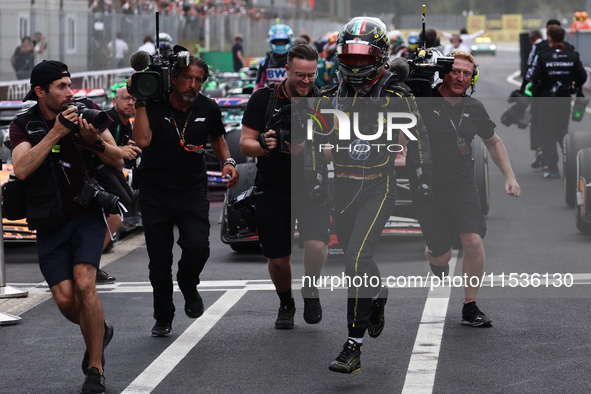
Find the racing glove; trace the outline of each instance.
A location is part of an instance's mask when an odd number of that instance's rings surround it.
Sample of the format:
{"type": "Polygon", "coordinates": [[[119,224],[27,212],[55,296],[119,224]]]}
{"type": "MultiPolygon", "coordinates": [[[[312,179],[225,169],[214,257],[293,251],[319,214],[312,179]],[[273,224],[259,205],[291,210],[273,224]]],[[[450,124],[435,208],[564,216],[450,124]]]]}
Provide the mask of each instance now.
{"type": "Polygon", "coordinates": [[[432,164],[423,164],[423,168],[417,169],[418,181],[419,184],[417,192],[417,202],[420,204],[427,204],[433,201],[434,198],[432,190],[431,176],[432,170],[432,164]]]}

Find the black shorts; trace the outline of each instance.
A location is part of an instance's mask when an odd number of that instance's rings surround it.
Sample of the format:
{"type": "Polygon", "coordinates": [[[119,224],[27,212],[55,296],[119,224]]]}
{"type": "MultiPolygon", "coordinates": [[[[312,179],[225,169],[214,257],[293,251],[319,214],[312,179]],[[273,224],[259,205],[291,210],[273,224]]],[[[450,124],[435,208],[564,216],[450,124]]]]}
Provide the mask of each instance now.
{"type": "Polygon", "coordinates": [[[432,203],[425,205],[419,205],[415,203],[415,214],[419,222],[431,256],[438,257],[448,252],[452,247],[455,236],[463,232],[479,234],[484,239],[487,229],[485,219],[480,206],[479,194],[474,179],[471,178],[453,194],[441,199],[437,199],[432,203]]]}
{"type": "Polygon", "coordinates": [[[89,263],[98,269],[107,227],[104,219],[100,213],[95,213],[74,218],[51,230],[37,232],[37,250],[40,268],[42,273],[50,288],[63,281],[73,279],[73,268],[76,263],[89,263]]]}
{"type": "MultiPolygon", "coordinates": [[[[318,240],[328,244],[330,240],[330,207],[328,203],[320,207],[307,205],[303,207],[296,203],[292,208],[290,195],[267,190],[257,198],[256,213],[256,220],[259,239],[264,256],[268,258],[280,258],[291,254],[295,224],[297,218],[300,242],[311,240],[318,240]]],[[[298,196],[305,199],[305,196],[298,196]]]]}

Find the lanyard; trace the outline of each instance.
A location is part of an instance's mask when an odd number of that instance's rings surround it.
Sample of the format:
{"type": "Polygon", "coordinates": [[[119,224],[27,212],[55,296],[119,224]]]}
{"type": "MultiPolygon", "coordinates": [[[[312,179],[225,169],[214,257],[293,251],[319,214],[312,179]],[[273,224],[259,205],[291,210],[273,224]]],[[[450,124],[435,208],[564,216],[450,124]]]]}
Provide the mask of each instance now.
{"type": "Polygon", "coordinates": [[[462,121],[464,116],[465,108],[465,104],[462,109],[462,113],[457,127],[456,126],[449,115],[443,103],[442,102],[442,106],[446,115],[448,118],[458,137],[459,140],[460,138],[458,132],[458,130],[461,126],[462,121]]]}
{"type": "Polygon", "coordinates": [[[462,156],[466,156],[470,155],[470,152],[465,141],[459,134],[458,130],[461,126],[462,121],[464,116],[465,108],[465,104],[462,109],[462,113],[457,128],[456,126],[447,112],[445,106],[441,103],[445,113],[453,127],[456,134],[457,139],[456,144],[462,156]]]}
{"type": "Polygon", "coordinates": [[[185,133],[187,125],[192,114],[192,109],[187,118],[185,124],[184,124],[182,132],[179,131],[177,124],[172,111],[171,112],[171,116],[176,130],[180,140],[180,144],[186,151],[198,153],[203,153],[204,149],[203,150],[203,145],[197,146],[189,144],[186,144],[185,139],[185,133]]]}

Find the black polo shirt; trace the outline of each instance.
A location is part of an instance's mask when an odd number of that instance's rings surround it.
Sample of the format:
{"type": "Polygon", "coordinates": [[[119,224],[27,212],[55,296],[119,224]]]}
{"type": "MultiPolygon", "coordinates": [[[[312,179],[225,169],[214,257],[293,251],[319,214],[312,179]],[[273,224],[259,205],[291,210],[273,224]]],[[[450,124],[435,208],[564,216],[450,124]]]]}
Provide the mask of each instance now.
{"type": "Polygon", "coordinates": [[[179,135],[186,126],[185,139],[187,144],[205,147],[208,141],[208,136],[217,137],[225,133],[220,109],[215,101],[199,94],[191,107],[184,112],[172,106],[168,98],[161,100],[149,100],[146,107],[152,138],[150,145],[142,150],[142,159],[140,165],[140,184],[142,189],[171,193],[182,193],[207,188],[206,166],[203,153],[190,152],[181,147],[179,135]]]}
{"type": "MultiPolygon", "coordinates": [[[[259,187],[263,190],[276,190],[281,192],[290,193],[292,182],[291,162],[293,161],[296,168],[303,168],[304,164],[303,159],[303,155],[292,155],[280,152],[279,149],[275,149],[267,156],[263,155],[258,157],[257,162],[259,187]]],[[[265,116],[272,91],[270,87],[256,90],[249,100],[242,119],[243,125],[260,133],[264,133],[268,131],[266,125],[265,116]]],[[[278,97],[275,107],[275,112],[287,105],[292,104],[285,91],[285,81],[276,86],[278,97]]],[[[298,178],[293,179],[294,185],[304,186],[305,184],[302,171],[296,171],[292,174],[298,178]]],[[[314,97],[312,89],[307,97],[314,97]]]]}
{"type": "Polygon", "coordinates": [[[419,100],[419,109],[429,136],[432,162],[433,166],[433,187],[440,191],[449,190],[464,182],[473,171],[473,164],[471,155],[462,155],[457,142],[459,137],[465,141],[470,152],[472,139],[477,135],[484,139],[491,138],[494,134],[495,124],[490,118],[486,110],[481,102],[471,97],[463,97],[461,102],[453,106],[440,95],[438,87],[433,90],[433,97],[429,100],[419,100]]]}

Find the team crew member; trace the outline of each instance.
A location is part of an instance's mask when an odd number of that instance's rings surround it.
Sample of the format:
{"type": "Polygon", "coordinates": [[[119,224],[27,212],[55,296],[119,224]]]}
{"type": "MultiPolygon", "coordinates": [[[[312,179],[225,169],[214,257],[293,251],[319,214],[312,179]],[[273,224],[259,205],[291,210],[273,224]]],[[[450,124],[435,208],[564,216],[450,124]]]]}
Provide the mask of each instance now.
{"type": "MultiPolygon", "coordinates": [[[[532,100],[530,111],[532,118],[530,126],[530,145],[531,149],[536,151],[532,164],[532,168],[538,168],[542,167],[543,159],[541,128],[539,124],[540,120],[538,115],[540,100],[532,100]]],[[[531,81],[535,65],[534,60],[541,53],[551,48],[548,39],[542,41],[540,33],[530,35],[532,42],[532,50],[528,57],[527,65],[528,69],[524,78],[520,89],[523,93],[531,81]]],[[[561,22],[555,19],[551,19],[547,21],[546,34],[548,37],[548,28],[551,26],[561,26],[561,22]]],[[[567,42],[563,42],[563,48],[571,51],[575,51],[574,46],[567,42]]],[[[540,97],[537,91],[531,93],[535,97],[540,97]]]]}
{"type": "Polygon", "coordinates": [[[183,68],[173,67],[171,80],[172,91],[161,99],[136,100],[137,113],[134,124],[134,136],[136,144],[142,149],[142,159],[139,169],[141,213],[149,258],[150,279],[153,289],[155,325],[152,329],[152,337],[171,336],[174,315],[172,270],[174,233],[173,228],[177,226],[179,233],[178,243],[182,251],[178,265],[177,282],[185,300],[185,314],[191,318],[199,318],[204,312],[203,300],[198,292],[199,276],[210,254],[209,237],[209,202],[207,198],[207,181],[203,147],[209,141],[216,156],[223,164],[222,177],[231,176],[227,187],[236,187],[239,176],[223,135],[225,132],[219,107],[214,101],[200,94],[200,89],[209,76],[208,65],[201,59],[190,55],[188,67],[183,68]]]}
{"type": "Polygon", "coordinates": [[[541,140],[543,156],[543,164],[545,169],[542,178],[559,178],[558,164],[558,155],[556,147],[557,142],[562,146],[563,138],[567,134],[571,108],[570,106],[573,89],[581,89],[587,78],[587,73],[577,52],[565,48],[563,44],[565,31],[562,27],[553,25],[547,29],[550,48],[540,53],[534,60],[534,69],[531,78],[536,96],[541,97],[552,98],[540,100],[539,109],[537,116],[541,131],[541,140]]]}
{"type": "Polygon", "coordinates": [[[271,50],[266,55],[259,65],[257,75],[255,86],[255,90],[270,84],[280,84],[285,78],[285,66],[287,62],[287,54],[292,46],[293,32],[289,26],[282,24],[278,24],[271,27],[268,33],[267,42],[268,40],[271,50]]]}
{"type": "MultiPolygon", "coordinates": [[[[507,195],[519,197],[521,191],[511,167],[505,146],[500,138],[493,130],[496,126],[481,103],[477,100],[466,96],[464,92],[475,82],[476,64],[472,55],[461,51],[453,51],[448,55],[456,58],[451,72],[444,75],[443,82],[433,90],[433,96],[428,103],[419,107],[429,135],[433,165],[433,188],[434,200],[426,204],[414,203],[416,215],[427,244],[425,255],[434,273],[439,276],[448,275],[454,236],[458,234],[463,246],[464,254],[462,274],[470,278],[475,277],[482,278],[485,260],[483,241],[486,231],[486,224],[480,207],[479,196],[474,177],[474,166],[471,154],[471,143],[476,134],[481,137],[493,160],[506,178],[505,191],[507,195]]],[[[475,302],[479,288],[468,282],[464,292],[465,296],[461,323],[474,326],[490,326],[493,320],[480,311],[475,302]]]]}
{"type": "MultiPolygon", "coordinates": [[[[257,158],[258,176],[258,187],[262,194],[257,200],[256,217],[258,233],[263,252],[268,259],[268,269],[280,300],[280,307],[275,325],[279,329],[290,329],[294,327],[295,304],[292,293],[291,250],[293,238],[295,219],[298,219],[298,229],[304,248],[304,264],[306,276],[313,277],[319,276],[327,256],[327,247],[330,237],[330,207],[327,201],[312,202],[310,196],[304,174],[304,161],[301,145],[288,145],[289,149],[283,152],[277,144],[276,131],[268,128],[270,114],[277,111],[302,97],[314,97],[314,84],[317,74],[318,52],[309,45],[302,44],[292,48],[288,53],[286,69],[287,79],[278,86],[257,90],[249,100],[242,122],[241,150],[244,155],[257,158]]],[[[304,320],[310,324],[320,323],[322,312],[318,290],[312,283],[304,283],[301,294],[304,298],[304,320]]]]}
{"type": "MultiPolygon", "coordinates": [[[[334,124],[335,132],[328,135],[335,170],[334,193],[334,217],[338,241],[345,251],[345,273],[350,278],[381,278],[379,269],[374,259],[374,251],[384,226],[394,208],[396,196],[396,178],[394,163],[398,149],[389,150],[384,147],[398,141],[398,129],[389,141],[385,132],[371,143],[383,145],[382,149],[371,148],[365,140],[348,141],[350,149],[344,148],[338,125],[334,124]]],[[[398,82],[401,77],[386,70],[389,43],[384,23],[376,18],[357,17],[342,27],[337,42],[337,62],[342,81],[338,84],[322,88],[319,95],[327,98],[320,101],[321,108],[338,108],[364,116],[375,102],[393,112],[411,113],[418,123],[408,129],[416,139],[408,143],[409,155],[416,163],[423,189],[420,200],[429,199],[431,166],[429,156],[429,141],[414,100],[407,86],[398,82]]],[[[367,330],[373,339],[380,335],[385,325],[384,308],[388,294],[388,288],[371,282],[369,286],[349,286],[348,293],[347,315],[349,336],[339,356],[330,364],[329,369],[336,372],[349,373],[360,370],[360,359],[363,337],[367,330]]],[[[376,134],[377,112],[371,117],[358,122],[365,135],[376,134]]]]}
{"type": "MultiPolygon", "coordinates": [[[[109,131],[105,130],[99,135],[98,130],[79,115],[74,107],[66,108],[72,99],[70,74],[66,65],[54,60],[40,62],[31,72],[31,89],[23,100],[36,100],[38,104],[16,116],[10,126],[10,135],[14,173],[21,180],[27,179],[27,220],[30,228],[37,231],[37,252],[42,273],[62,314],[70,321],[80,326],[87,348],[83,358],[82,367],[86,379],[82,387],[83,392],[99,393],[105,391],[105,379],[103,374],[104,360],[103,352],[113,336],[113,327],[104,320],[103,308],[95,286],[106,228],[100,207],[92,202],[87,209],[74,200],[88,180],[94,176],[93,154],[104,164],[120,169],[123,165],[120,149],[116,145],[109,131]]],[[[84,103],[91,108],[94,104],[89,100],[84,103]]]]}

